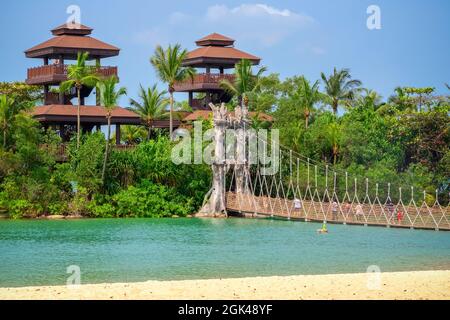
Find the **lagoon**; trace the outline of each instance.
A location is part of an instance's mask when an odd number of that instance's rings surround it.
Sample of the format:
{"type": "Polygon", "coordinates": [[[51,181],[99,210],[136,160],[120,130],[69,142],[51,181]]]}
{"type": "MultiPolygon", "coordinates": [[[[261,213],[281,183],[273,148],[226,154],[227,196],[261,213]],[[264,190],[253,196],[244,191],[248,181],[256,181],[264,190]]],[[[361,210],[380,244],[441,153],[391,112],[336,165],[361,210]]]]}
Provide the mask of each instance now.
{"type": "Polygon", "coordinates": [[[283,275],[357,273],[365,272],[369,266],[378,266],[382,272],[421,270],[450,269],[450,233],[446,232],[340,225],[329,225],[330,234],[318,235],[316,231],[321,224],[277,220],[227,219],[179,219],[96,219],[52,221],[48,220],[0,220],[0,287],[36,286],[43,285],[64,285],[70,274],[66,273],[68,266],[77,265],[81,271],[81,283],[135,282],[149,280],[168,280],[226,278],[283,275]]]}

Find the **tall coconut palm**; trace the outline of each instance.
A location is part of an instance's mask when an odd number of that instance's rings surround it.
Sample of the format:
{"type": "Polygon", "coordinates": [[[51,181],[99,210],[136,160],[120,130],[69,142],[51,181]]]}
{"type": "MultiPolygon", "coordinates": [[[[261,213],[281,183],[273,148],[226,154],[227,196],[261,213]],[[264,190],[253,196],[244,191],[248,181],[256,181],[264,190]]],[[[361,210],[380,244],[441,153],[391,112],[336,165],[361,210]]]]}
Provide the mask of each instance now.
{"type": "Polygon", "coordinates": [[[389,97],[388,102],[395,105],[399,111],[413,112],[416,111],[416,107],[412,100],[405,89],[405,88],[401,87],[397,87],[395,89],[394,88],[395,94],[389,97]]]}
{"type": "Polygon", "coordinates": [[[233,82],[228,81],[230,80],[225,79],[220,82],[220,86],[231,94],[237,96],[239,106],[243,101],[245,106],[248,106],[248,94],[256,92],[260,87],[260,79],[262,75],[267,69],[266,67],[261,67],[256,74],[253,75],[252,64],[248,59],[243,59],[236,64],[234,74],[235,74],[235,78],[233,82]]]}
{"type": "Polygon", "coordinates": [[[339,105],[352,100],[358,88],[363,83],[359,80],[351,79],[350,70],[346,68],[338,71],[335,67],[333,74],[328,77],[323,73],[321,73],[321,77],[324,83],[328,102],[332,108],[335,115],[337,114],[339,105]]]}
{"type": "Polygon", "coordinates": [[[383,105],[382,100],[382,96],[377,93],[376,91],[365,88],[364,88],[360,91],[364,94],[359,94],[357,98],[355,99],[354,106],[357,107],[366,109],[370,108],[374,110],[378,109],[383,105]]]}
{"type": "Polygon", "coordinates": [[[153,56],[149,59],[155,69],[159,78],[168,85],[168,91],[170,95],[170,137],[172,137],[173,127],[173,116],[174,98],[173,96],[175,83],[184,81],[189,78],[193,79],[195,71],[192,67],[183,67],[182,63],[186,58],[188,53],[186,49],[181,49],[181,45],[177,44],[174,47],[170,46],[164,50],[161,46],[157,46],[153,56]]]}
{"type": "Polygon", "coordinates": [[[111,127],[111,122],[112,114],[113,110],[117,107],[119,98],[123,95],[127,95],[127,90],[123,87],[116,89],[116,85],[118,84],[118,79],[114,76],[109,78],[102,80],[98,83],[98,90],[100,91],[101,101],[101,105],[105,108],[106,112],[107,124],[107,133],[105,151],[103,167],[102,172],[102,182],[104,183],[105,179],[106,167],[108,158],[109,150],[111,127]]]}
{"type": "Polygon", "coordinates": [[[333,159],[333,165],[336,165],[337,161],[337,157],[339,153],[342,139],[342,135],[341,126],[336,122],[332,122],[334,123],[330,123],[327,129],[326,134],[326,138],[331,147],[333,159]]]}
{"type": "Polygon", "coordinates": [[[164,96],[168,93],[165,90],[160,92],[155,84],[147,89],[146,91],[141,84],[139,95],[140,100],[139,102],[133,99],[130,99],[130,103],[132,107],[130,109],[138,114],[141,118],[145,125],[147,129],[147,140],[150,139],[153,128],[154,121],[158,119],[163,119],[168,117],[166,116],[170,116],[166,109],[167,105],[169,104],[169,100],[164,96]]]}
{"type": "Polygon", "coordinates": [[[0,127],[2,131],[3,135],[3,148],[7,149],[6,148],[8,131],[12,122],[14,117],[19,111],[15,102],[14,98],[9,97],[6,95],[0,95],[0,127]]]}
{"type": "Polygon", "coordinates": [[[299,98],[301,106],[302,106],[305,118],[305,128],[307,129],[309,125],[309,121],[311,114],[311,112],[314,108],[315,104],[323,99],[323,94],[319,90],[319,81],[315,81],[311,86],[310,82],[306,78],[302,76],[300,80],[300,86],[298,90],[297,94],[299,98]]]}
{"type": "Polygon", "coordinates": [[[81,90],[83,86],[95,87],[98,81],[99,81],[99,77],[93,72],[95,70],[91,67],[86,65],[86,62],[89,56],[89,52],[79,52],[77,56],[77,60],[75,65],[69,65],[67,72],[67,76],[68,80],[61,83],[60,88],[60,92],[67,92],[71,90],[71,88],[75,87],[77,92],[78,103],[77,108],[77,150],[80,145],[80,134],[81,122],[80,118],[81,100],[81,90]]]}

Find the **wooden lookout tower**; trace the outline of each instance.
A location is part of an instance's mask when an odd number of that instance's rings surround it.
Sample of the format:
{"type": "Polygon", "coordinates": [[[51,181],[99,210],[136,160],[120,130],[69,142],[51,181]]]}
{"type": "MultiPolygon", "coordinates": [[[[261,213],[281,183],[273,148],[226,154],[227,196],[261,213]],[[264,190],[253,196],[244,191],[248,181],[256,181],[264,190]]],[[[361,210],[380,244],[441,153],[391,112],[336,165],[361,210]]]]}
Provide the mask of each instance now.
{"type": "Polygon", "coordinates": [[[260,58],[237,49],[234,46],[235,40],[217,33],[213,33],[195,42],[198,48],[188,53],[187,57],[183,63],[184,66],[190,66],[197,69],[197,73],[193,79],[188,79],[175,85],[175,91],[180,92],[187,92],[189,95],[189,104],[193,110],[210,110],[208,105],[210,102],[216,104],[223,102],[230,102],[231,96],[220,87],[220,83],[223,79],[234,80],[234,75],[231,73],[225,73],[225,70],[230,70],[234,69],[236,63],[243,59],[247,59],[255,65],[260,64],[260,58]],[[196,98],[193,94],[197,94],[196,98]]]}
{"type": "MultiPolygon", "coordinates": [[[[52,38],[25,51],[26,57],[41,59],[44,65],[28,69],[26,83],[30,85],[36,85],[43,86],[44,92],[44,105],[36,107],[33,113],[34,117],[46,128],[51,127],[58,131],[63,141],[67,141],[76,129],[77,115],[77,108],[72,104],[72,100],[77,98],[75,89],[68,93],[60,92],[59,87],[62,82],[67,80],[68,61],[76,60],[79,52],[88,52],[93,71],[101,77],[119,76],[117,66],[102,66],[102,59],[117,56],[121,49],[96,39],[91,36],[93,29],[84,25],[67,23],[51,30],[52,38]]],[[[90,96],[94,88],[90,87],[83,87],[81,91],[81,124],[83,132],[90,132],[94,127],[100,130],[100,126],[106,124],[106,111],[100,106],[98,92],[93,106],[85,106],[85,99],[90,96]]],[[[117,107],[113,112],[111,121],[116,127],[116,143],[120,145],[120,124],[141,124],[139,116],[125,108],[117,107]]]]}

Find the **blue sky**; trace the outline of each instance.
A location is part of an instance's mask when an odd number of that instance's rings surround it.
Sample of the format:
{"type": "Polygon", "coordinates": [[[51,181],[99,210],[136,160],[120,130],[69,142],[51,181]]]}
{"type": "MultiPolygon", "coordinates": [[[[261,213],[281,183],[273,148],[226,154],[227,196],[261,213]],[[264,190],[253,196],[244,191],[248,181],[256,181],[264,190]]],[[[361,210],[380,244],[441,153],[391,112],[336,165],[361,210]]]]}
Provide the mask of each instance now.
{"type": "MultiPolygon", "coordinates": [[[[319,79],[321,71],[329,74],[334,67],[351,69],[352,76],[363,81],[364,86],[379,91],[384,98],[388,97],[396,86],[434,86],[439,93],[449,93],[443,84],[450,81],[450,45],[448,40],[450,28],[450,0],[417,1],[413,0],[311,0],[271,1],[267,0],[245,1],[201,1],[87,0],[43,0],[37,1],[17,0],[2,3],[3,14],[0,20],[0,31],[2,42],[0,65],[0,81],[25,80],[27,68],[41,64],[41,59],[26,59],[22,51],[50,38],[50,29],[65,22],[68,16],[66,9],[69,5],[76,4],[81,8],[81,23],[94,28],[93,36],[121,48],[121,56],[104,60],[103,65],[118,65],[121,85],[127,87],[129,97],[136,97],[140,82],[146,87],[158,81],[148,60],[157,44],[165,45],[178,42],[187,49],[195,48],[194,41],[209,33],[218,32],[236,39],[236,47],[261,57],[263,65],[267,66],[270,72],[279,73],[282,78],[303,74],[311,80],[319,79]],[[367,7],[373,3],[381,8],[381,30],[370,30],[366,27],[367,7]]],[[[122,105],[126,106],[128,99],[122,99],[122,105]]],[[[177,99],[186,99],[185,95],[178,95],[177,99]]]]}

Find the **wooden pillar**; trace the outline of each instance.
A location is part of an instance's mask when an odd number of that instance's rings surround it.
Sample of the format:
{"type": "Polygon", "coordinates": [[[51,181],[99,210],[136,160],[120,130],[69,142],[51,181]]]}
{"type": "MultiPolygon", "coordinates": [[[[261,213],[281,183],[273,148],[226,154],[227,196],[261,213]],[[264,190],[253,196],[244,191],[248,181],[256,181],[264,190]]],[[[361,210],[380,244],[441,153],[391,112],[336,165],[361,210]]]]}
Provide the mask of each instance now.
{"type": "Polygon", "coordinates": [[[48,104],[47,103],[49,90],[49,85],[44,85],[44,105],[48,104]]]}
{"type": "Polygon", "coordinates": [[[224,74],[224,67],[220,67],[219,70],[220,70],[220,74],[224,74]]]}
{"type": "Polygon", "coordinates": [[[60,91],[59,94],[59,102],[62,106],[63,105],[65,104],[64,97],[64,95],[65,97],[64,92],[60,91]]]}
{"type": "Polygon", "coordinates": [[[120,145],[121,135],[121,133],[120,124],[116,124],[116,145],[120,145]]]}
{"type": "Polygon", "coordinates": [[[42,60],[44,60],[44,65],[48,65],[49,59],[50,58],[46,57],[42,60]]]}
{"type": "MultiPolygon", "coordinates": [[[[61,92],[60,90],[59,97],[59,101],[61,105],[64,105],[65,103],[65,96],[64,92],[61,92]]],[[[59,57],[59,62],[60,66],[63,66],[64,64],[64,57],[65,56],[61,55],[59,57]]]]}
{"type": "Polygon", "coordinates": [[[206,73],[209,74],[210,72],[210,67],[206,67],[206,73]]]}
{"type": "Polygon", "coordinates": [[[188,94],[188,103],[190,107],[193,107],[192,102],[193,104],[193,93],[191,90],[188,94]]]}
{"type": "MultiPolygon", "coordinates": [[[[101,98],[100,93],[98,88],[96,88],[96,106],[100,106],[101,104],[101,98]]],[[[99,57],[97,57],[96,60],[96,67],[99,68],[101,67],[101,61],[99,57]]]]}

